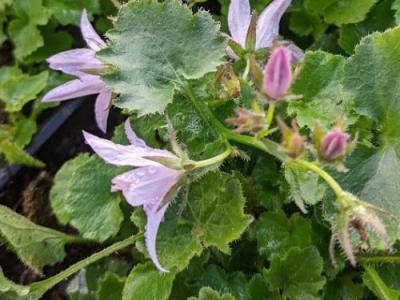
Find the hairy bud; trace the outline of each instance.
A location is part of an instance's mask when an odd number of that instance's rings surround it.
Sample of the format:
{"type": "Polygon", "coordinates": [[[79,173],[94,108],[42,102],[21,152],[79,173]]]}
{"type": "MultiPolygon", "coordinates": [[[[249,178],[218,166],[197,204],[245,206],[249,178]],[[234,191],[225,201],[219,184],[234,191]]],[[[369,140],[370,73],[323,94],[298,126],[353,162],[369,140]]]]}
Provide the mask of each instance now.
{"type": "Polygon", "coordinates": [[[279,118],[277,118],[278,125],[282,134],[283,140],[282,138],[282,143],[283,151],[292,158],[298,158],[304,151],[306,138],[299,133],[299,129],[295,121],[296,120],[292,120],[292,128],[290,128],[279,118]]]}
{"type": "Polygon", "coordinates": [[[253,112],[242,108],[236,108],[237,117],[227,118],[226,122],[235,126],[236,126],[235,131],[239,133],[251,133],[255,134],[264,128],[265,124],[265,113],[259,113],[253,112]]]}
{"type": "Polygon", "coordinates": [[[340,128],[336,127],[325,135],[321,143],[320,148],[320,153],[323,159],[328,161],[332,161],[345,155],[349,137],[349,135],[344,132],[340,128]]]}
{"type": "Polygon", "coordinates": [[[264,70],[264,78],[263,85],[264,91],[272,100],[277,100],[286,94],[292,82],[291,55],[290,51],[285,47],[280,47],[275,49],[270,57],[264,70]]]}

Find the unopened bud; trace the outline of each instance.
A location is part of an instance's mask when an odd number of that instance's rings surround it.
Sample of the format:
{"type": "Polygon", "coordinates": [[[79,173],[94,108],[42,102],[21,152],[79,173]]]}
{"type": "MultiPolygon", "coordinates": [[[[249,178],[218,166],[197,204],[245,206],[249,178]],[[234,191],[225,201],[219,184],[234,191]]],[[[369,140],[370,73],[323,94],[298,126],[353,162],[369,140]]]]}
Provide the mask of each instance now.
{"type": "Polygon", "coordinates": [[[304,151],[306,138],[299,133],[299,129],[295,121],[296,120],[292,120],[292,128],[290,128],[278,117],[277,119],[278,125],[282,133],[283,138],[282,143],[283,151],[287,154],[292,158],[298,158],[304,151]]]}
{"type": "Polygon", "coordinates": [[[280,98],[286,94],[292,82],[291,55],[290,51],[285,47],[279,47],[274,50],[268,61],[264,71],[264,78],[263,85],[264,91],[271,99],[276,100],[280,98]]]}
{"type": "Polygon", "coordinates": [[[264,128],[265,124],[265,114],[260,112],[260,113],[255,112],[251,111],[241,108],[236,108],[237,117],[227,118],[226,122],[235,126],[236,126],[235,131],[239,133],[251,133],[255,134],[264,128]]]}
{"type": "Polygon", "coordinates": [[[336,127],[328,133],[326,134],[321,143],[320,147],[320,151],[322,158],[328,161],[332,161],[345,155],[349,137],[349,135],[344,132],[340,128],[336,127]]]}

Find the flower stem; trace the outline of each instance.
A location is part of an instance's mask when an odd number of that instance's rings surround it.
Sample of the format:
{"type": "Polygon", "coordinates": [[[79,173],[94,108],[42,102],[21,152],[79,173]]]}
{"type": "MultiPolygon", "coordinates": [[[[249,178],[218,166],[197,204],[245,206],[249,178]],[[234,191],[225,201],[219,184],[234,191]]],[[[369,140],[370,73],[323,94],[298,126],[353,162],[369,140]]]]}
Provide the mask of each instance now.
{"type": "Polygon", "coordinates": [[[141,233],[130,237],[122,241],[115,243],[108,247],[76,263],[65,270],[47,279],[33,283],[30,287],[30,291],[32,292],[36,290],[47,290],[78,271],[83,268],[101,259],[110,255],[115,252],[135,243],[143,235],[141,233]]]}
{"type": "Polygon", "coordinates": [[[343,190],[333,177],[324,170],[318,166],[314,163],[298,159],[300,160],[294,160],[293,163],[295,163],[318,174],[321,178],[325,180],[325,181],[331,188],[335,193],[338,199],[340,200],[345,192],[343,190]]]}
{"type": "Polygon", "coordinates": [[[194,169],[205,167],[216,164],[225,160],[232,152],[232,148],[230,144],[228,142],[227,144],[227,149],[222,153],[216,156],[209,159],[203,160],[201,161],[197,161],[196,160],[194,169]]]}
{"type": "Polygon", "coordinates": [[[247,58],[246,62],[246,66],[243,75],[242,73],[242,78],[243,80],[247,80],[247,78],[249,74],[250,70],[250,58],[247,58]]]}
{"type": "Polygon", "coordinates": [[[270,103],[268,107],[266,121],[266,128],[264,128],[268,131],[272,123],[275,111],[276,105],[274,102],[270,102],[270,103]]]}

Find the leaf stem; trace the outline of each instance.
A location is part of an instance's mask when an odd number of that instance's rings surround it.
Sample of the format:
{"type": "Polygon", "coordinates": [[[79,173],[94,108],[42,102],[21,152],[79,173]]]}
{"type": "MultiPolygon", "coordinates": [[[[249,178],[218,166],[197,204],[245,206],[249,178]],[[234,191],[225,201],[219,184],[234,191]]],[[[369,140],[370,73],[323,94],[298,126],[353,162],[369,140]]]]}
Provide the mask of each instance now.
{"type": "Polygon", "coordinates": [[[65,270],[51,277],[44,280],[33,283],[30,287],[31,292],[38,290],[47,290],[49,289],[63,280],[77,272],[81,269],[107,256],[130,245],[131,245],[144,235],[141,233],[130,237],[122,241],[115,243],[108,247],[76,263],[65,270]]]}
{"type": "Polygon", "coordinates": [[[250,58],[247,58],[246,62],[246,66],[243,75],[242,73],[242,78],[243,80],[247,80],[248,74],[249,76],[250,68],[250,58]]]}
{"type": "Polygon", "coordinates": [[[268,107],[266,121],[266,128],[264,128],[268,131],[272,123],[275,111],[276,105],[274,102],[270,102],[270,103],[268,107]]]}

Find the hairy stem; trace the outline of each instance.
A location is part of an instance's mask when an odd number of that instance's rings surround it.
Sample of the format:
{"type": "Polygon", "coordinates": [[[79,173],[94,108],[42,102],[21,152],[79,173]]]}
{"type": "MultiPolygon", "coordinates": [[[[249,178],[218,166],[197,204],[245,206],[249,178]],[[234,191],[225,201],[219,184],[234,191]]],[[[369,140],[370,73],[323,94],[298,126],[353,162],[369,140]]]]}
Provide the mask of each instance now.
{"type": "Polygon", "coordinates": [[[115,243],[108,247],[76,263],[65,270],[47,279],[37,282],[33,283],[30,287],[30,291],[41,290],[45,289],[47,290],[80,270],[85,267],[101,259],[110,255],[115,252],[135,243],[138,239],[142,237],[142,234],[137,234],[126,239],[122,241],[115,243]]]}
{"type": "Polygon", "coordinates": [[[275,103],[271,102],[270,103],[268,107],[266,121],[266,130],[270,130],[269,129],[272,123],[275,111],[276,105],[275,103]]]}

